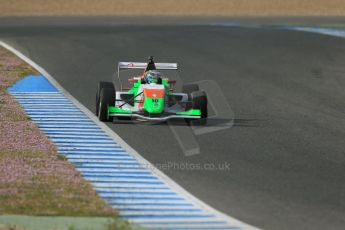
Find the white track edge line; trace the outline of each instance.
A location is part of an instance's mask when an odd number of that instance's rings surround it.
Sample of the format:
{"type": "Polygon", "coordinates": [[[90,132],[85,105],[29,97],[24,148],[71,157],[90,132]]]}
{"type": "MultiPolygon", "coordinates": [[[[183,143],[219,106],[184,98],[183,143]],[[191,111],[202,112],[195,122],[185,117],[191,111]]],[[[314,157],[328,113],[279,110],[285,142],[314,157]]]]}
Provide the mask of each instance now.
{"type": "Polygon", "coordinates": [[[151,169],[155,169],[151,172],[159,177],[178,193],[179,193],[189,199],[193,204],[194,202],[202,208],[218,216],[226,221],[228,221],[230,225],[235,225],[241,228],[251,230],[256,230],[260,228],[258,228],[243,222],[239,220],[225,214],[215,209],[191,194],[162,172],[158,169],[142,156],[128,144],[117,134],[106,125],[98,120],[98,118],[87,108],[83,105],[66,90],[62,86],[43,68],[15,48],[0,40],[0,45],[13,53],[25,62],[30,65],[34,68],[41,74],[55,87],[65,96],[70,99],[72,103],[82,111],[102,129],[106,133],[116,141],[125,150],[137,158],[138,162],[144,165],[150,165],[151,169]]]}

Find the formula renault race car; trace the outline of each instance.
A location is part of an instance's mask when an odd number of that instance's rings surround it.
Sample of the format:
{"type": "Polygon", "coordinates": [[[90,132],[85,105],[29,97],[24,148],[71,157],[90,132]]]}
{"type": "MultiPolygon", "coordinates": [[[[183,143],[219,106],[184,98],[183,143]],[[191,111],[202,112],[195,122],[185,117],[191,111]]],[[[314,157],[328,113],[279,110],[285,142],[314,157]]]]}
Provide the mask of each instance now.
{"type": "Polygon", "coordinates": [[[207,97],[205,91],[199,91],[198,85],[194,84],[186,84],[182,86],[182,93],[174,93],[174,86],[177,81],[169,79],[163,75],[162,71],[173,70],[177,71],[177,63],[154,63],[153,57],[150,57],[148,63],[132,62],[119,62],[117,76],[119,83],[119,88],[115,88],[115,83],[111,82],[99,82],[96,95],[96,113],[100,121],[111,121],[115,118],[122,119],[129,119],[136,118],[141,120],[156,121],[165,121],[171,119],[180,119],[193,120],[206,121],[207,115],[207,97]],[[132,76],[128,79],[129,86],[126,88],[121,80],[120,72],[125,69],[125,71],[132,70],[140,71],[137,75],[132,76]]]}

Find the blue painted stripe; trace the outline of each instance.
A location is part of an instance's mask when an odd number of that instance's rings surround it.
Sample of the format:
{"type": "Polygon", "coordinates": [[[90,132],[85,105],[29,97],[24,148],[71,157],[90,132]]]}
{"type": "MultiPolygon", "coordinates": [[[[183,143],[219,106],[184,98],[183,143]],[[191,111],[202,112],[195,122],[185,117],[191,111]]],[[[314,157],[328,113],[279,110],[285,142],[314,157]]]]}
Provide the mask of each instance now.
{"type": "MultiPolygon", "coordinates": [[[[124,161],[137,160],[131,156],[127,155],[123,156],[112,155],[111,154],[112,158],[95,158],[100,156],[102,155],[94,154],[89,154],[85,155],[81,154],[77,154],[78,157],[74,157],[77,155],[76,154],[72,154],[60,153],[60,154],[68,157],[69,159],[74,160],[79,159],[83,159],[83,161],[85,157],[89,157],[94,156],[96,157],[90,159],[100,160],[104,160],[108,159],[109,160],[113,160],[115,159],[119,161],[124,161]]],[[[109,155],[106,155],[106,157],[109,157],[109,155]]]]}
{"type": "Polygon", "coordinates": [[[127,197],[117,196],[119,197],[113,196],[106,196],[100,195],[101,198],[108,200],[146,200],[167,201],[181,201],[186,199],[179,197],[127,197]]]}
{"type": "Polygon", "coordinates": [[[73,106],[73,103],[69,102],[19,102],[23,105],[49,105],[53,106],[57,104],[60,105],[69,105],[73,106]]]}
{"type": "Polygon", "coordinates": [[[65,112],[60,112],[56,111],[58,112],[27,112],[27,115],[28,113],[30,117],[35,118],[50,118],[54,117],[59,118],[84,118],[84,119],[88,118],[85,114],[78,112],[73,112],[69,113],[65,112]]]}
{"type": "MultiPolygon", "coordinates": [[[[97,161],[106,160],[103,158],[81,158],[69,157],[69,160],[72,160],[74,162],[77,160],[89,161],[88,160],[96,161],[99,160],[97,161]]],[[[139,164],[135,158],[110,158],[107,160],[112,161],[126,161],[126,162],[128,161],[135,162],[135,164],[139,164]]]]}
{"type": "Polygon", "coordinates": [[[59,153],[72,154],[86,154],[90,153],[103,154],[112,156],[114,155],[119,156],[123,155],[124,156],[130,156],[127,152],[123,152],[125,151],[119,148],[121,148],[119,145],[119,147],[113,150],[59,150],[59,153]]]}
{"type": "Polygon", "coordinates": [[[134,206],[158,206],[175,207],[194,207],[194,205],[189,203],[139,203],[126,203],[116,202],[110,201],[112,202],[108,202],[107,204],[115,206],[129,206],[127,207],[134,206]]]}
{"type": "Polygon", "coordinates": [[[139,221],[134,223],[137,223],[135,224],[152,225],[167,225],[171,224],[176,225],[191,225],[196,224],[194,225],[208,224],[210,225],[215,224],[213,225],[220,224],[227,224],[227,222],[223,221],[194,221],[196,222],[186,221],[173,222],[161,221],[154,222],[146,221],[139,221]]]}
{"type": "Polygon", "coordinates": [[[139,184],[137,185],[141,184],[145,184],[160,185],[165,183],[158,181],[114,181],[108,182],[110,181],[94,180],[86,178],[88,180],[94,182],[100,183],[104,183],[121,184],[139,184]]]}
{"type": "Polygon", "coordinates": [[[36,122],[36,123],[39,122],[61,122],[72,123],[79,122],[77,123],[84,122],[82,123],[89,122],[93,122],[90,119],[86,118],[77,118],[73,119],[69,118],[54,118],[46,119],[42,117],[43,118],[32,118],[30,119],[36,122]]]}
{"type": "MultiPolygon", "coordinates": [[[[63,138],[63,136],[79,137],[82,138],[92,136],[100,138],[108,138],[108,136],[102,133],[93,132],[87,133],[89,132],[68,132],[66,133],[64,132],[48,131],[43,132],[48,136],[51,136],[57,138],[63,138]]],[[[109,138],[112,140],[114,139],[109,138]]]]}
{"type": "MultiPolygon", "coordinates": [[[[71,107],[72,108],[67,108],[63,107],[59,108],[54,107],[54,111],[59,112],[77,112],[81,113],[82,112],[78,109],[71,107]]],[[[30,112],[40,112],[44,113],[48,112],[52,112],[52,109],[48,109],[36,108],[37,109],[33,108],[31,108],[27,107],[29,108],[24,108],[25,112],[29,113],[30,112]]]]}
{"type": "Polygon", "coordinates": [[[100,186],[94,185],[93,187],[100,190],[101,192],[101,188],[104,189],[112,189],[116,190],[116,189],[120,190],[120,189],[137,190],[170,190],[170,188],[166,187],[156,187],[158,186],[152,187],[127,187],[123,186],[125,187],[113,186],[114,187],[106,186],[100,186]]]}
{"type": "MultiPolygon", "coordinates": [[[[80,164],[91,164],[107,165],[113,165],[118,164],[120,163],[108,162],[82,162],[74,161],[71,163],[80,164]]],[[[119,164],[126,165],[133,165],[131,166],[135,165],[139,166],[142,164],[136,163],[129,163],[125,162],[127,163],[121,163],[119,164]]]]}
{"type": "Polygon", "coordinates": [[[92,122],[88,121],[70,121],[72,122],[62,120],[60,121],[56,120],[54,123],[40,120],[33,120],[34,123],[40,125],[52,125],[56,126],[65,125],[77,125],[90,126],[94,126],[94,124],[92,122]]]}
{"type": "Polygon", "coordinates": [[[55,140],[55,138],[51,138],[52,141],[57,144],[62,146],[62,145],[66,146],[63,144],[84,144],[82,143],[90,145],[93,144],[106,144],[107,146],[112,145],[116,145],[116,143],[112,142],[101,141],[99,142],[91,141],[91,138],[90,141],[86,141],[89,139],[81,139],[80,138],[81,142],[79,142],[71,140],[72,141],[66,140],[55,140]]]}
{"type": "MultiPolygon", "coordinates": [[[[121,149],[121,147],[113,143],[112,142],[112,146],[90,146],[90,148],[92,148],[96,150],[99,151],[101,151],[101,150],[97,150],[98,149],[105,149],[111,151],[115,151],[119,149],[120,147],[121,149]]],[[[76,150],[83,150],[81,149],[85,148],[89,146],[81,146],[75,147],[77,146],[71,146],[76,150]]],[[[66,147],[66,145],[62,146],[57,147],[59,148],[72,148],[70,147],[66,147]]],[[[106,151],[104,150],[102,150],[102,151],[106,151]]]]}
{"type": "MultiPolygon", "coordinates": [[[[95,177],[100,178],[111,178],[128,179],[147,179],[158,180],[158,178],[154,176],[148,176],[142,175],[144,176],[130,175],[97,175],[97,176],[92,174],[86,173],[81,172],[82,175],[86,178],[91,178],[95,177]]],[[[111,193],[110,191],[109,193],[111,193]]]]}
{"type": "Polygon", "coordinates": [[[159,209],[151,208],[147,209],[143,208],[116,208],[117,210],[122,211],[133,211],[150,212],[200,212],[204,211],[200,209],[195,209],[187,208],[179,209],[163,208],[159,209]]]}
{"type": "MultiPolygon", "coordinates": [[[[122,171],[124,172],[118,171],[116,172],[112,171],[108,171],[104,173],[115,173],[122,174],[133,175],[131,174],[140,175],[151,175],[151,173],[149,172],[137,171],[139,172],[133,171],[122,171]]],[[[87,171],[87,173],[91,174],[94,172],[90,171],[87,171]]],[[[81,173],[86,171],[79,171],[81,173]]],[[[102,191],[100,188],[99,191],[102,191]]]]}
{"type": "Polygon", "coordinates": [[[94,129],[99,128],[95,125],[71,125],[65,126],[67,125],[61,125],[55,124],[57,125],[37,125],[41,128],[79,128],[83,129],[96,128],[94,129]]]}
{"type": "MultiPolygon", "coordinates": [[[[49,134],[62,134],[75,133],[81,132],[88,133],[97,133],[97,135],[99,134],[103,134],[105,135],[104,131],[100,130],[101,129],[87,130],[88,131],[84,130],[80,130],[72,129],[60,131],[59,132],[57,128],[56,130],[52,131],[53,130],[43,130],[44,133],[49,134]]],[[[90,135],[88,134],[75,134],[78,135],[90,135]]],[[[74,134],[70,134],[72,135],[74,134]]]]}
{"type": "Polygon", "coordinates": [[[125,194],[132,195],[130,194],[135,195],[163,195],[161,196],[168,195],[166,196],[174,195],[178,195],[174,192],[136,192],[124,191],[108,192],[96,190],[102,195],[107,194],[125,194]]]}
{"type": "Polygon", "coordinates": [[[81,165],[79,164],[74,167],[79,168],[96,169],[140,169],[145,170],[145,168],[143,167],[135,167],[121,166],[123,167],[119,166],[112,166],[114,165],[106,166],[88,166],[85,164],[81,165]]]}
{"type": "Polygon", "coordinates": [[[79,148],[68,149],[71,147],[59,147],[58,153],[71,154],[79,154],[98,153],[108,153],[113,155],[117,155],[121,156],[122,155],[129,156],[129,154],[122,149],[114,147],[114,149],[106,150],[94,150],[79,148]]]}
{"type": "Polygon", "coordinates": [[[42,76],[38,76],[30,75],[18,81],[7,90],[12,93],[17,92],[17,93],[24,92],[43,92],[41,91],[48,92],[58,92],[58,91],[46,78],[42,76]]]}
{"type": "Polygon", "coordinates": [[[128,154],[111,154],[95,153],[84,153],[86,152],[73,153],[66,151],[68,152],[63,152],[59,151],[60,154],[65,155],[71,156],[75,155],[79,155],[96,156],[112,156],[127,157],[125,158],[117,158],[119,159],[123,159],[123,160],[131,158],[129,159],[136,159],[134,158],[128,154]]]}
{"type": "MultiPolygon", "coordinates": [[[[114,140],[113,139],[106,137],[85,137],[81,136],[77,137],[78,136],[72,137],[62,137],[64,136],[59,137],[53,136],[55,137],[51,137],[51,135],[49,135],[47,136],[51,138],[50,139],[56,140],[63,139],[79,140],[108,140],[112,141],[114,140]]],[[[113,143],[115,142],[111,142],[113,143]]]]}
{"type": "Polygon", "coordinates": [[[28,104],[26,103],[32,104],[30,103],[47,104],[55,104],[53,103],[62,104],[67,103],[73,105],[73,103],[67,99],[65,98],[48,98],[44,97],[38,98],[34,98],[30,97],[32,98],[24,98],[26,99],[16,98],[16,99],[19,103],[24,104],[28,104]]]}

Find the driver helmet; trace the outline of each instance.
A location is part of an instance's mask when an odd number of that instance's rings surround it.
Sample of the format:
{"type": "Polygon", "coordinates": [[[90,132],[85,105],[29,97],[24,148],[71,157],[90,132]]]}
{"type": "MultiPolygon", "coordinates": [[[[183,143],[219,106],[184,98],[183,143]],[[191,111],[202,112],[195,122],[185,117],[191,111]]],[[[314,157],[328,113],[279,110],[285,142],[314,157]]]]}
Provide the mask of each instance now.
{"type": "Polygon", "coordinates": [[[145,72],[144,77],[145,81],[149,84],[153,83],[157,83],[159,78],[161,77],[161,75],[159,71],[155,70],[150,70],[145,72]]]}

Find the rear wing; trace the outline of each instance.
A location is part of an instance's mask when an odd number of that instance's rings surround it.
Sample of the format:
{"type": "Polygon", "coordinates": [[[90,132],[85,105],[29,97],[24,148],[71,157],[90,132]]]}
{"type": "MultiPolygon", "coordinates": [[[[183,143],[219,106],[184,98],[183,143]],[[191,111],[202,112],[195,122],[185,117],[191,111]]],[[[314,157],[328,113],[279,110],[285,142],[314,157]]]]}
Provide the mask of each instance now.
{"type": "MultiPolygon", "coordinates": [[[[118,71],[120,71],[120,69],[146,69],[147,65],[147,63],[135,62],[119,62],[118,65],[118,71]]],[[[155,63],[155,66],[157,70],[177,70],[178,68],[178,67],[177,63],[155,63]]]]}

